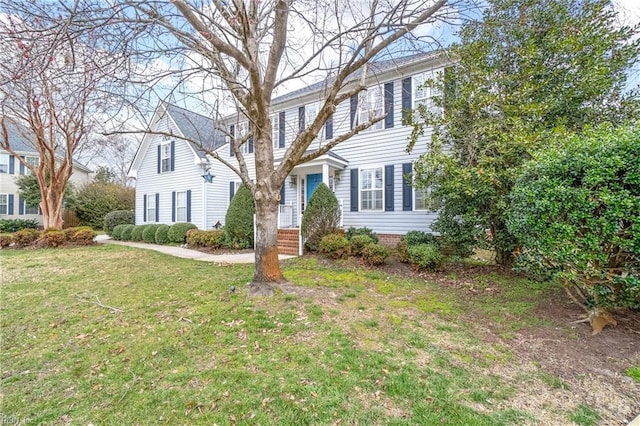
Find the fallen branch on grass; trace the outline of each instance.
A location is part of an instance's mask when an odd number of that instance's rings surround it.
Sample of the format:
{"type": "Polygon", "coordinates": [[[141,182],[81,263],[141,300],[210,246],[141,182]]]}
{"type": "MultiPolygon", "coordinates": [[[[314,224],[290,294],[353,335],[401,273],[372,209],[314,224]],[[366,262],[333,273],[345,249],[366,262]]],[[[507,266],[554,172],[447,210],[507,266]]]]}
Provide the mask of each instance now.
{"type": "Polygon", "coordinates": [[[80,299],[86,302],[93,303],[98,306],[104,308],[108,309],[115,313],[124,313],[124,310],[120,308],[113,307],[108,305],[105,305],[102,303],[97,295],[94,296],[96,300],[95,302],[90,301],[83,297],[79,296],[76,296],[80,299]]]}

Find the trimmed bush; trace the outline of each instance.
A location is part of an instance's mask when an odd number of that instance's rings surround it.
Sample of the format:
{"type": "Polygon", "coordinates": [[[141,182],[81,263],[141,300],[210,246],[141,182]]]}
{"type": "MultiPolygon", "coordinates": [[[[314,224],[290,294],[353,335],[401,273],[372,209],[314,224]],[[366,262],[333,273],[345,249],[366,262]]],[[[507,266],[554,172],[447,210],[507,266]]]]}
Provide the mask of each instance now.
{"type": "Polygon", "coordinates": [[[360,235],[355,235],[351,238],[350,242],[351,246],[351,255],[359,256],[363,254],[363,250],[368,244],[375,243],[375,240],[368,235],[362,234],[358,234],[360,235]]]}
{"type": "Polygon", "coordinates": [[[63,231],[54,228],[50,228],[43,232],[38,241],[37,240],[37,244],[43,247],[55,248],[60,246],[65,243],[65,235],[63,231]]]}
{"type": "Polygon", "coordinates": [[[2,219],[0,222],[0,233],[11,233],[16,232],[22,229],[38,229],[38,222],[34,219],[2,219]]]}
{"type": "Polygon", "coordinates": [[[97,228],[104,227],[106,215],[113,211],[133,209],[135,204],[135,189],[118,184],[107,182],[93,181],[81,186],[74,194],[73,201],[69,206],[76,214],[81,224],[97,228]]]}
{"type": "Polygon", "coordinates": [[[91,245],[95,243],[94,239],[97,234],[94,230],[89,228],[90,229],[81,229],[74,233],[72,237],[68,241],[78,244],[83,245],[91,245]]]}
{"type": "Polygon", "coordinates": [[[222,247],[224,240],[224,231],[220,230],[211,230],[205,231],[196,229],[192,229],[187,232],[186,237],[186,241],[189,246],[197,247],[201,247],[218,248],[222,247]]]}
{"type": "Polygon", "coordinates": [[[406,242],[408,246],[412,246],[420,244],[429,244],[434,246],[439,247],[440,245],[438,238],[433,234],[421,231],[410,231],[404,235],[401,240],[406,242]]]}
{"type": "Polygon", "coordinates": [[[124,229],[124,228],[129,225],[123,224],[119,224],[121,225],[116,225],[113,229],[111,233],[111,237],[115,240],[122,240],[122,233],[124,229]]]}
{"type": "Polygon", "coordinates": [[[124,225],[123,229],[121,233],[121,240],[124,241],[131,241],[131,234],[135,227],[135,225],[129,224],[128,225],[124,225]]]}
{"type": "Polygon", "coordinates": [[[346,232],[346,238],[350,240],[356,235],[366,235],[373,239],[375,243],[379,242],[378,238],[375,232],[374,232],[370,229],[366,227],[358,228],[350,227],[346,232]]]}
{"type": "Polygon", "coordinates": [[[155,236],[155,243],[162,245],[167,244],[171,241],[169,241],[168,232],[171,226],[164,224],[161,225],[159,225],[156,231],[155,236]]]}
{"type": "Polygon", "coordinates": [[[155,244],[156,242],[155,238],[156,232],[160,225],[158,224],[148,224],[145,228],[142,233],[142,240],[146,243],[155,244]]]}
{"type": "Polygon", "coordinates": [[[134,224],[135,215],[133,210],[117,210],[109,212],[105,217],[104,220],[103,228],[105,232],[113,237],[112,233],[115,227],[118,225],[134,224]]]}
{"type": "Polygon", "coordinates": [[[410,263],[420,270],[432,271],[436,271],[440,269],[442,264],[442,256],[438,248],[431,244],[419,244],[414,246],[409,246],[408,251],[408,255],[410,263]]]}
{"type": "Polygon", "coordinates": [[[185,222],[181,222],[171,225],[167,234],[169,241],[175,243],[184,244],[186,240],[186,235],[189,230],[193,229],[197,229],[197,226],[191,223],[185,222]]]}
{"type": "Polygon", "coordinates": [[[405,263],[409,263],[409,257],[408,250],[409,246],[407,242],[401,239],[396,246],[395,251],[399,261],[405,263]]]}
{"type": "Polygon", "coordinates": [[[28,246],[34,243],[40,236],[41,232],[37,230],[29,228],[26,228],[16,232],[12,236],[12,240],[17,246],[22,247],[28,246]]]}
{"type": "Polygon", "coordinates": [[[320,241],[324,236],[335,233],[340,223],[340,209],[338,201],[334,194],[325,183],[320,183],[310,198],[308,204],[305,209],[301,224],[301,232],[305,243],[305,247],[312,251],[317,251],[320,241]]]}
{"type": "Polygon", "coordinates": [[[68,241],[72,241],[75,233],[82,230],[88,230],[92,231],[94,230],[90,227],[84,226],[80,227],[74,227],[63,229],[63,231],[65,235],[65,239],[68,241]]]}
{"type": "Polygon", "coordinates": [[[10,234],[0,234],[0,248],[5,248],[7,247],[11,244],[12,240],[12,235],[10,234]]]}
{"type": "Polygon", "coordinates": [[[147,225],[135,225],[131,232],[130,240],[134,242],[141,242],[143,237],[142,238],[142,234],[147,225]]]}
{"type": "MultiPolygon", "coordinates": [[[[385,261],[389,254],[389,250],[385,247],[379,244],[371,242],[364,247],[362,251],[362,256],[363,262],[367,265],[371,266],[375,266],[382,265],[385,261]]],[[[364,234],[358,237],[366,237],[364,234]]]]}
{"type": "Polygon", "coordinates": [[[255,206],[252,193],[248,187],[241,185],[231,201],[225,217],[225,224],[224,228],[225,238],[225,245],[234,248],[252,248],[254,243],[253,238],[254,229],[253,218],[255,212],[255,206]]]}
{"type": "Polygon", "coordinates": [[[318,249],[319,252],[324,254],[334,259],[346,258],[349,254],[350,250],[350,244],[347,238],[338,234],[330,234],[323,237],[320,242],[318,249]]]}

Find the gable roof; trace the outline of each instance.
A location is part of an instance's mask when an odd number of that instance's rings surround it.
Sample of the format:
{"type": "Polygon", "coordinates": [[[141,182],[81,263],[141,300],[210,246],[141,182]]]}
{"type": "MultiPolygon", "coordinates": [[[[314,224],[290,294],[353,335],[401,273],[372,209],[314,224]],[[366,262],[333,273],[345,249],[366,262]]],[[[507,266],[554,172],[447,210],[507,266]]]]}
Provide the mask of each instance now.
{"type": "MultiPolygon", "coordinates": [[[[429,52],[420,52],[412,55],[370,62],[367,72],[374,76],[390,70],[407,66],[414,63],[418,63],[428,58],[437,56],[441,51],[431,51],[429,52]]],[[[317,92],[333,83],[334,78],[329,78],[310,85],[293,91],[277,97],[272,100],[271,104],[276,105],[292,99],[317,92]]],[[[363,69],[360,68],[348,77],[344,82],[347,83],[358,80],[362,76],[363,69]]]]}
{"type": "Polygon", "coordinates": [[[184,137],[190,140],[188,141],[194,152],[202,159],[206,159],[206,152],[201,147],[212,150],[216,150],[226,143],[224,136],[216,129],[215,121],[210,118],[174,105],[164,102],[165,111],[169,115],[184,137]]]}
{"type": "MultiPolygon", "coordinates": [[[[12,119],[8,117],[5,117],[5,124],[11,148],[17,153],[21,154],[39,156],[38,152],[33,141],[30,137],[31,133],[26,127],[17,123],[12,119]]],[[[74,159],[73,160],[73,166],[90,173],[92,171],[87,166],[74,159]]],[[[55,153],[61,157],[64,155],[64,151],[59,150],[55,153]]]]}

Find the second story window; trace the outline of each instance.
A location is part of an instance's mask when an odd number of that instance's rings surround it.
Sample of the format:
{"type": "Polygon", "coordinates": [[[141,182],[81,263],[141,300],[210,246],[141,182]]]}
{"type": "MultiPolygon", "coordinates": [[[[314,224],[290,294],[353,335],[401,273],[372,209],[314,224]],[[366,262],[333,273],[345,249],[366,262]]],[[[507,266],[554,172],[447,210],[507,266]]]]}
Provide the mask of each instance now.
{"type": "Polygon", "coordinates": [[[435,106],[433,99],[442,95],[440,89],[432,86],[440,78],[441,72],[429,71],[413,76],[412,86],[413,88],[413,110],[417,109],[421,104],[436,114],[439,112],[439,108],[435,106]]]}
{"type": "Polygon", "coordinates": [[[277,114],[272,114],[270,120],[271,118],[272,133],[271,131],[272,140],[272,144],[274,149],[278,149],[279,147],[279,115],[277,114]]]}
{"type": "MultiPolygon", "coordinates": [[[[28,164],[35,169],[39,166],[39,157],[35,156],[25,156],[25,160],[27,164],[28,164]]],[[[27,168],[25,166],[25,174],[29,174],[32,172],[27,168]]]]}
{"type": "MultiPolygon", "coordinates": [[[[315,103],[307,104],[305,107],[306,120],[307,126],[310,126],[319,114],[321,106],[321,102],[313,102],[315,103]]],[[[318,132],[317,137],[316,135],[316,140],[324,140],[326,135],[325,125],[323,125],[318,132]]]]}
{"type": "MultiPolygon", "coordinates": [[[[382,91],[379,86],[374,86],[360,93],[359,98],[359,106],[358,123],[365,123],[375,118],[383,115],[383,100],[382,91]]],[[[382,129],[385,121],[381,120],[369,127],[368,130],[373,130],[382,129]]]]}
{"type": "MultiPolygon", "coordinates": [[[[240,140],[244,139],[249,132],[249,122],[242,122],[237,124],[235,130],[235,136],[236,140],[240,140]]],[[[250,139],[245,140],[243,144],[240,149],[243,154],[248,154],[253,152],[253,143],[252,138],[248,138],[250,139]]]]}
{"type": "Polygon", "coordinates": [[[1,153],[0,156],[0,173],[9,173],[9,155],[7,154],[1,153]]]}
{"type": "Polygon", "coordinates": [[[171,171],[171,142],[163,142],[161,146],[161,172],[167,172],[171,171]]]}

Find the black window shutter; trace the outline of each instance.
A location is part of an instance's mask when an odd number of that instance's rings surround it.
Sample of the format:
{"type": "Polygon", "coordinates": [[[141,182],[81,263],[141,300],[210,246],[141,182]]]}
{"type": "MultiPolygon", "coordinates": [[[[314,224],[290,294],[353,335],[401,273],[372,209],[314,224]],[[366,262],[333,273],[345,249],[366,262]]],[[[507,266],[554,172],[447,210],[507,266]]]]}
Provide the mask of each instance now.
{"type": "Polygon", "coordinates": [[[147,220],[147,196],[145,193],[143,196],[143,222],[146,222],[147,220]]]}
{"type": "Polygon", "coordinates": [[[384,84],[384,100],[386,117],[385,118],[385,128],[394,128],[394,83],[390,82],[384,84]]]}
{"type": "Polygon", "coordinates": [[[411,114],[412,106],[412,77],[407,77],[402,80],[402,123],[406,125],[408,122],[407,118],[407,114],[411,114]]]}
{"type": "Polygon", "coordinates": [[[331,115],[327,120],[325,124],[325,139],[330,141],[333,137],[333,115],[331,115]]]}
{"type": "Polygon", "coordinates": [[[173,139],[171,142],[171,153],[170,166],[170,170],[173,171],[175,170],[175,142],[173,139]]]}
{"type": "Polygon", "coordinates": [[[230,156],[233,157],[235,155],[233,147],[234,143],[235,135],[235,127],[234,125],[230,125],[229,128],[229,142],[230,156]]]}
{"type": "MultiPolygon", "coordinates": [[[[19,173],[20,175],[24,175],[25,173],[25,167],[23,163],[21,162],[20,161],[19,168],[19,173]]],[[[26,156],[21,156],[22,159],[26,158],[24,157],[26,156]]]]}
{"type": "Polygon", "coordinates": [[[158,145],[157,148],[157,173],[160,174],[161,172],[161,145],[158,145]]]}
{"type": "Polygon", "coordinates": [[[155,222],[159,222],[159,193],[156,193],[155,196],[155,222]]]}
{"type": "Polygon", "coordinates": [[[285,204],[285,187],[284,182],[280,190],[280,204],[283,205],[285,204]]]}
{"type": "Polygon", "coordinates": [[[235,182],[231,181],[233,182],[229,182],[229,195],[230,193],[229,199],[230,203],[233,198],[235,194],[235,182]]]}
{"type": "MultiPolygon", "coordinates": [[[[253,133],[248,139],[247,144],[248,142],[248,153],[253,153],[254,151],[254,142],[253,133]]],[[[250,125],[249,128],[249,132],[253,132],[253,126],[250,125]]]]}
{"type": "Polygon", "coordinates": [[[386,165],[385,168],[385,211],[394,211],[394,165],[386,165]]]}
{"type": "Polygon", "coordinates": [[[354,212],[358,212],[358,190],[359,192],[358,183],[358,175],[359,171],[356,167],[356,169],[351,169],[350,174],[351,172],[350,178],[351,182],[350,183],[351,192],[350,197],[350,211],[354,212]]]}
{"type": "Polygon", "coordinates": [[[25,213],[25,204],[24,200],[20,195],[19,198],[19,215],[24,215],[25,213]]]}
{"type": "Polygon", "coordinates": [[[356,115],[357,111],[358,101],[358,94],[356,94],[351,96],[350,101],[350,128],[353,128],[357,123],[356,115]]]}
{"type": "Polygon", "coordinates": [[[174,190],[172,193],[172,222],[175,222],[176,218],[176,193],[174,190]]]}
{"type": "Polygon", "coordinates": [[[283,111],[279,113],[279,121],[278,125],[279,125],[278,131],[279,137],[279,141],[278,145],[280,149],[285,147],[285,111],[283,111]]]}
{"type": "Polygon", "coordinates": [[[15,174],[15,159],[14,155],[10,155],[9,158],[9,174],[15,174]]]}
{"type": "Polygon", "coordinates": [[[306,125],[305,120],[305,108],[304,106],[300,106],[298,110],[299,128],[299,132],[301,132],[305,129],[306,125]]]}
{"type": "Polygon", "coordinates": [[[9,194],[8,197],[8,215],[13,215],[14,213],[14,194],[9,194]]]}
{"type": "Polygon", "coordinates": [[[412,167],[412,163],[405,163],[402,165],[403,177],[403,211],[412,211],[413,207],[413,202],[411,181],[407,179],[411,179],[412,167]]]}
{"type": "Polygon", "coordinates": [[[186,197],[187,195],[187,216],[186,220],[187,222],[191,222],[191,190],[187,190],[186,197]]]}

